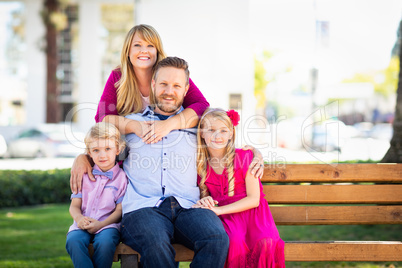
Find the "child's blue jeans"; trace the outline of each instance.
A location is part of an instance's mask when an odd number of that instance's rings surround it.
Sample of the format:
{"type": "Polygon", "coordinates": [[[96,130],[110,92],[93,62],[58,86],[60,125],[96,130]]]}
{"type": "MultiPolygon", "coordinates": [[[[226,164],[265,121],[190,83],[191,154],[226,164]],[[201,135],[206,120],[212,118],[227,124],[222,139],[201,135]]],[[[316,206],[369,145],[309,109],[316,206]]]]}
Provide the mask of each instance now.
{"type": "Polygon", "coordinates": [[[97,234],[91,234],[84,230],[75,230],[67,233],[66,248],[73,262],[75,268],[82,267],[88,268],[89,267],[94,267],[98,268],[105,267],[109,268],[112,266],[114,253],[117,246],[120,240],[120,232],[115,228],[109,228],[103,230],[97,234]],[[89,243],[93,243],[94,253],[91,260],[88,250],[89,243]]]}

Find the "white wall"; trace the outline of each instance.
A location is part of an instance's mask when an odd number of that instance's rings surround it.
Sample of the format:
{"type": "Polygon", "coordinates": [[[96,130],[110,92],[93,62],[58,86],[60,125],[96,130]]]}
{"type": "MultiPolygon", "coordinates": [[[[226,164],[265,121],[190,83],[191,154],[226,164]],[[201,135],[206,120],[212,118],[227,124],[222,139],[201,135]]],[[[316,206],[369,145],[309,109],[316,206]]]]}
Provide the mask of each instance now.
{"type": "Polygon", "coordinates": [[[25,24],[26,30],[26,56],[28,72],[27,81],[26,116],[26,124],[32,126],[46,122],[46,56],[40,46],[44,44],[40,42],[45,37],[45,29],[41,18],[39,15],[42,8],[42,0],[26,0],[25,4],[26,20],[25,24]]]}
{"type": "Polygon", "coordinates": [[[77,104],[75,107],[75,112],[78,119],[78,126],[81,131],[87,132],[91,126],[95,123],[94,119],[101,92],[104,86],[101,82],[101,61],[102,57],[101,50],[100,30],[101,24],[100,3],[96,0],[88,0],[79,2],[79,60],[78,79],[78,91],[77,104]]]}

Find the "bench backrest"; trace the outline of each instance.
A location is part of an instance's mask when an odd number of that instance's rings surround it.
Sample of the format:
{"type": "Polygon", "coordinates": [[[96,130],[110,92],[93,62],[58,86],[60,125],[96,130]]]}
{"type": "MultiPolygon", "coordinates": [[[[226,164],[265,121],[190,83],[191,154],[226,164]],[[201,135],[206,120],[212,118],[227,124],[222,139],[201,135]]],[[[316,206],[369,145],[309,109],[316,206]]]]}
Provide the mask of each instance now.
{"type": "MultiPolygon", "coordinates": [[[[402,164],[340,164],[336,165],[318,164],[299,164],[273,165],[267,164],[262,180],[265,194],[275,221],[277,225],[319,225],[366,224],[402,224],[402,164]]],[[[320,242],[298,241],[286,241],[285,248],[285,255],[286,261],[402,261],[402,241],[324,241],[320,242]]],[[[137,253],[124,244],[120,244],[115,254],[115,259],[122,258],[122,267],[137,267],[137,253]]],[[[179,244],[173,244],[176,251],[176,261],[191,261],[195,252],[179,244]]]]}
{"type": "Polygon", "coordinates": [[[402,164],[339,164],[335,165],[323,164],[314,164],[306,165],[292,164],[280,165],[265,165],[264,177],[260,180],[264,183],[264,192],[274,218],[277,225],[332,225],[355,224],[402,224],[402,164]]]}

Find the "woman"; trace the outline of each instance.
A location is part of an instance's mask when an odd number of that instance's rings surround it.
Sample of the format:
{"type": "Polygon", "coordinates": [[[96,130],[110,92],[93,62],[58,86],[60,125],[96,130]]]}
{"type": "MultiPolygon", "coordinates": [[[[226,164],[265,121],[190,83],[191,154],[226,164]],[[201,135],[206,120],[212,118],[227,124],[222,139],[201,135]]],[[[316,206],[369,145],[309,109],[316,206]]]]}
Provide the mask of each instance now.
{"type": "MultiPolygon", "coordinates": [[[[137,113],[143,111],[149,103],[149,97],[151,90],[151,82],[155,67],[157,63],[166,57],[160,37],[156,30],[151,26],[142,24],[134,27],[129,31],[126,37],[121,54],[121,64],[117,69],[113,70],[107,82],[99,103],[95,120],[114,124],[120,130],[121,134],[135,133],[138,136],[143,138],[144,142],[149,143],[156,143],[171,131],[175,129],[179,129],[195,127],[198,123],[199,118],[209,105],[205,98],[199,90],[191,80],[189,82],[190,86],[183,102],[184,111],[166,120],[151,122],[144,122],[127,119],[124,116],[131,113],[137,113]]],[[[93,178],[91,173],[92,167],[86,155],[82,154],[76,158],[71,170],[70,185],[74,194],[81,189],[81,179],[84,173],[87,173],[92,180],[93,178]]],[[[252,150],[256,156],[252,163],[253,169],[253,173],[257,177],[261,177],[263,173],[263,161],[261,153],[257,150],[252,150]]]]}
{"type": "Polygon", "coordinates": [[[157,63],[166,57],[159,35],[154,28],[148,25],[137,25],[130,30],[127,35],[124,43],[121,55],[121,64],[117,69],[113,70],[107,82],[99,104],[95,119],[97,122],[104,121],[118,124],[119,129],[122,134],[133,133],[140,137],[144,137],[144,142],[151,143],[155,143],[170,132],[175,129],[187,128],[196,126],[198,119],[209,105],[203,95],[191,80],[189,81],[190,85],[188,92],[184,100],[183,106],[185,109],[182,116],[175,116],[167,120],[154,123],[148,122],[144,123],[123,118],[126,114],[142,112],[150,103],[149,98],[151,87],[151,82],[155,67],[157,63]]]}

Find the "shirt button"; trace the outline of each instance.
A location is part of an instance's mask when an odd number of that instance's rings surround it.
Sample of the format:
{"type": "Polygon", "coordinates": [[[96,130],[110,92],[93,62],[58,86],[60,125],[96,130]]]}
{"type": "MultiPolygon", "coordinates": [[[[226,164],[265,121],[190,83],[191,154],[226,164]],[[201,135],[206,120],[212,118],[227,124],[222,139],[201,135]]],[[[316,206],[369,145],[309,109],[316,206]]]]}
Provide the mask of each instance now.
{"type": "Polygon", "coordinates": [[[165,171],[166,171],[166,168],[162,169],[165,171]]]}
{"type": "Polygon", "coordinates": [[[166,155],[166,153],[163,154],[166,155]]]}

